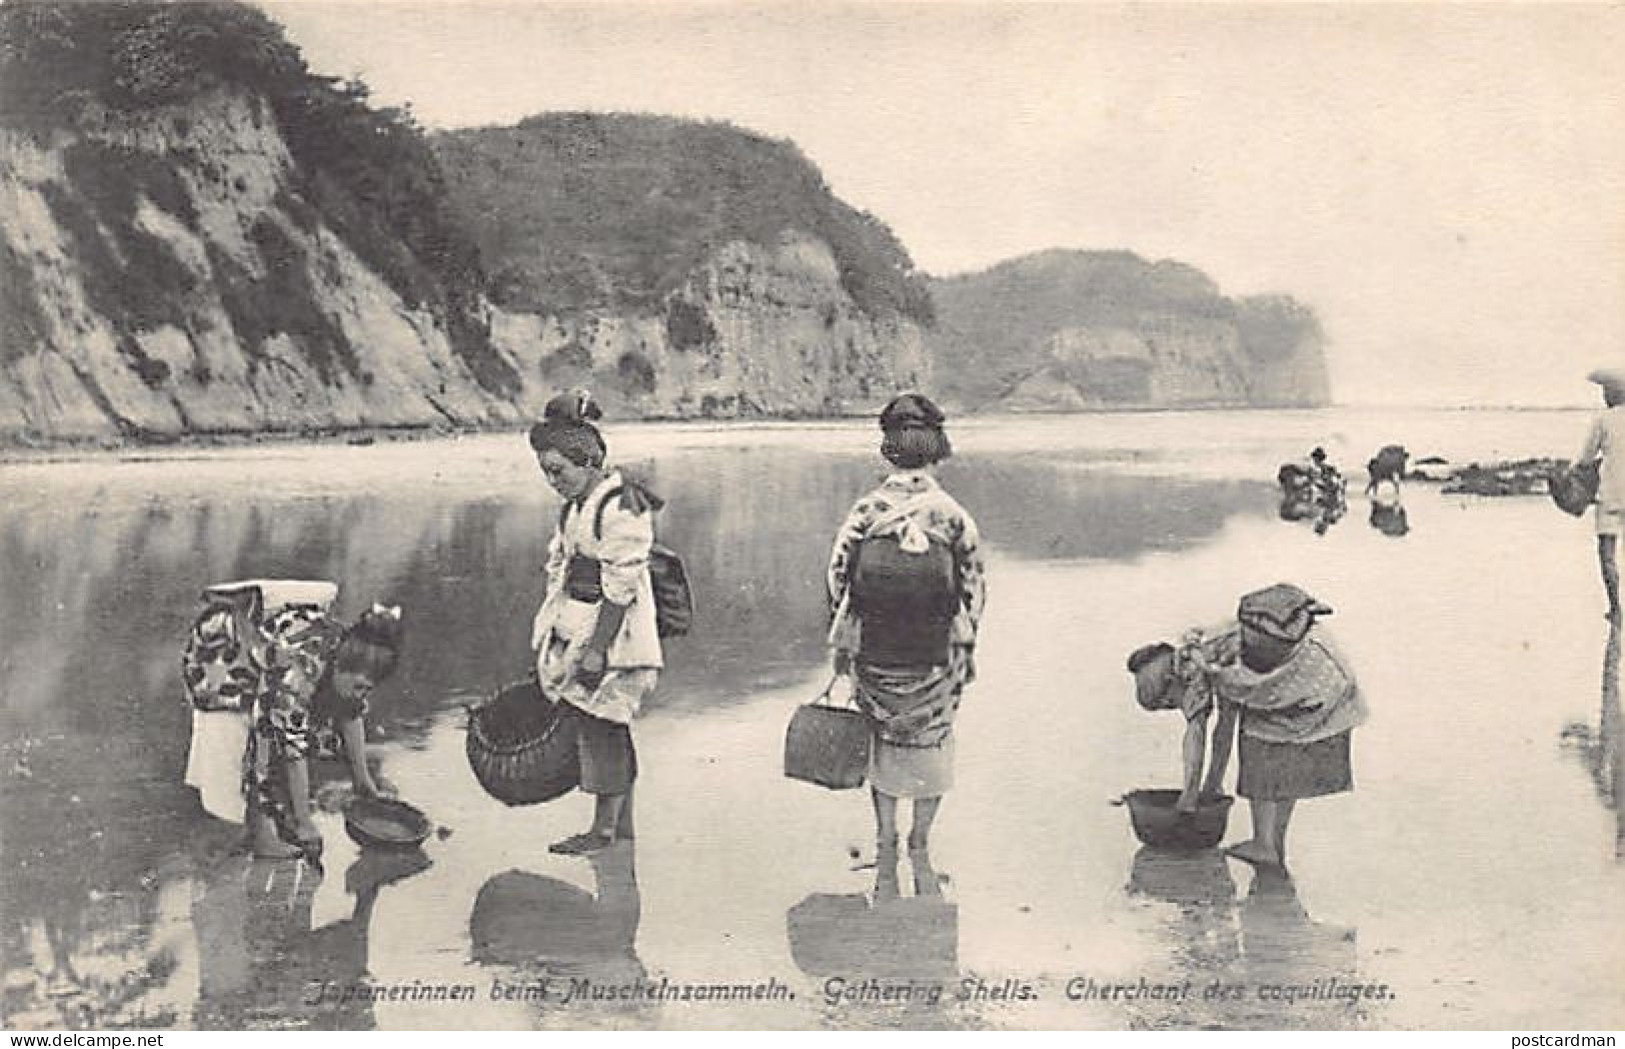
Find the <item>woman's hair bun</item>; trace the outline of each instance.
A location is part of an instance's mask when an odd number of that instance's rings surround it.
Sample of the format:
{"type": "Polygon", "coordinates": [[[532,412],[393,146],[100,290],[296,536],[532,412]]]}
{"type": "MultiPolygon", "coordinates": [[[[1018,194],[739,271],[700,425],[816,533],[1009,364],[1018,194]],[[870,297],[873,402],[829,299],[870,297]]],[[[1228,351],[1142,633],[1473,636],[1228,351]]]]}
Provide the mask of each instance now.
{"type": "Polygon", "coordinates": [[[399,606],[387,606],[376,604],[362,614],[349,632],[354,640],[399,652],[403,640],[404,627],[399,606]]]}
{"type": "Polygon", "coordinates": [[[587,389],[579,389],[555,395],[545,406],[543,417],[545,423],[561,424],[566,423],[576,424],[593,422],[603,417],[602,409],[587,389]]]}

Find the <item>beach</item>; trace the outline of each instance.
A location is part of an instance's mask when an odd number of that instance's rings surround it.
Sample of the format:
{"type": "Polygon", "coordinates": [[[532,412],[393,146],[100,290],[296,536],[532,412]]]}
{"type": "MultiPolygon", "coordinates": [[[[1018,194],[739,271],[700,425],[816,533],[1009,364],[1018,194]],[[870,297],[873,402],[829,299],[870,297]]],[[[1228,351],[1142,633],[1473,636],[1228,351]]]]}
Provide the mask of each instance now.
{"type": "MultiPolygon", "coordinates": [[[[1322,411],[1007,417],[949,424],[958,452],[941,479],[978,520],[988,561],[989,603],[957,732],[956,784],[938,818],[928,872],[901,865],[902,898],[877,902],[868,792],[823,790],[782,776],[784,727],[827,683],[822,575],[831,535],[850,503],[883,473],[872,423],[621,427],[607,431],[614,459],[641,464],[667,499],[659,536],[688,560],[701,609],[694,635],[669,643],[661,686],[638,722],[637,837],[589,860],[549,855],[546,844],[587,824],[585,796],[511,810],[481,792],[464,759],[466,707],[525,673],[545,541],[558,507],[518,434],[379,445],[156,450],[0,464],[1,810],[5,1018],[9,1027],[682,1028],[1618,1028],[1624,1025],[1625,907],[1616,640],[1611,649],[1589,520],[1565,517],[1543,497],[1474,498],[1408,482],[1403,536],[1371,526],[1359,468],[1384,443],[1457,462],[1576,453],[1586,428],[1584,412],[1322,411]],[[369,722],[384,777],[442,828],[415,859],[362,857],[333,810],[320,814],[326,870],[221,857],[230,828],[203,814],[182,782],[189,718],[178,682],[179,648],[203,585],[240,577],[334,578],[346,615],[379,598],[403,605],[410,639],[403,671],[377,695],[369,722]],[[1325,624],[1351,658],[1373,715],[1353,738],[1354,792],[1299,805],[1286,877],[1208,853],[1168,855],[1140,847],[1118,798],[1179,780],[1179,717],[1139,710],[1123,660],[1134,648],[1231,615],[1239,594],[1287,579],[1335,608],[1325,624]],[[1320,443],[1351,476],[1349,514],[1321,533],[1276,514],[1275,467],[1320,443]]],[[[1246,804],[1236,804],[1226,841],[1246,837],[1246,804]]]]}

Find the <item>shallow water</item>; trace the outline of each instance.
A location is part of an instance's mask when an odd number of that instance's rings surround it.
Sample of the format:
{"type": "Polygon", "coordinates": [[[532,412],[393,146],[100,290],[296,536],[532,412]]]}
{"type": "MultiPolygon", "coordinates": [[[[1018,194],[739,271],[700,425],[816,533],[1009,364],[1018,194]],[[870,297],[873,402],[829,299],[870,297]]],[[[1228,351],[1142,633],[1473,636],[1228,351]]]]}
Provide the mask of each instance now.
{"type": "MultiPolygon", "coordinates": [[[[702,603],[700,629],[668,647],[669,670],[639,725],[638,841],[589,861],[548,856],[545,845],[586,821],[585,798],[511,811],[481,794],[463,758],[463,705],[521,675],[553,501],[516,436],[356,448],[277,447],[0,465],[0,902],[8,1026],[525,1027],[1622,1027],[1625,911],[1616,647],[1609,649],[1588,528],[1537,499],[1473,500],[1408,486],[1405,535],[1381,531],[1361,497],[1324,535],[1277,516],[1274,466],[1318,442],[1351,469],[1388,442],[1455,459],[1573,454],[1586,424],[1579,413],[1339,412],[998,418],[961,425],[944,481],[979,520],[989,552],[991,600],[958,742],[958,777],[935,833],[931,868],[902,861],[895,885],[853,861],[873,859],[867,799],[783,780],[778,763],[788,714],[823,686],[822,572],[829,536],[848,503],[879,475],[870,426],[637,427],[609,433],[620,459],[641,462],[671,500],[661,536],[685,555],[702,603]],[[201,586],[230,577],[283,575],[340,579],[344,613],[383,597],[407,608],[412,642],[402,673],[376,699],[370,724],[385,776],[447,830],[416,854],[360,854],[329,812],[325,871],[218,856],[229,836],[181,785],[189,717],[178,693],[177,650],[201,586]],[[1224,617],[1241,591],[1290,578],[1337,607],[1330,625],[1359,668],[1375,717],[1355,735],[1355,793],[1304,803],[1293,825],[1292,878],[1261,876],[1215,852],[1179,856],[1141,848],[1113,798],[1177,779],[1179,724],[1136,709],[1122,659],[1135,645],[1224,617]],[[764,984],[761,1000],[705,1002],[569,996],[585,987],[764,984]],[[355,1001],[362,982],[401,989],[394,1000],[355,1001]],[[474,1000],[427,999],[468,986],[474,1000]]],[[[1239,840],[1247,815],[1236,806],[1228,840],[1239,840]]]]}

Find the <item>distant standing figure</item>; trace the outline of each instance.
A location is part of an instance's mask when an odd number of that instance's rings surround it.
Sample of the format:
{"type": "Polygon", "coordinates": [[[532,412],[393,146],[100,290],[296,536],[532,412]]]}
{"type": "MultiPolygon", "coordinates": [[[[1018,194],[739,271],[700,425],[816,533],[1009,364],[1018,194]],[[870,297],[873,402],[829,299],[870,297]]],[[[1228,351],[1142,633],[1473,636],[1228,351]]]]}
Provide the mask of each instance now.
{"type": "Polygon", "coordinates": [[[1409,452],[1401,445],[1388,445],[1379,450],[1378,454],[1368,461],[1368,480],[1366,488],[1367,494],[1373,494],[1381,483],[1390,482],[1397,489],[1403,479],[1409,458],[1409,452]]]}
{"type": "Polygon", "coordinates": [[[595,813],[589,829],[550,844],[550,852],[572,855],[589,854],[633,836],[631,793],[638,770],[630,725],[657,681],[663,662],[648,564],[654,537],[652,511],[662,504],[642,488],[606,464],[607,445],[593,422],[603,413],[585,392],[555,396],[528,436],[542,474],[564,501],[549,548],[546,568],[547,592],[533,622],[532,643],[544,692],[562,702],[576,734],[581,790],[595,796],[595,813]]]}
{"type": "Polygon", "coordinates": [[[1625,369],[1598,369],[1587,377],[1601,387],[1606,408],[1595,416],[1576,465],[1600,462],[1595,519],[1599,564],[1608,604],[1606,615],[1611,622],[1619,623],[1621,616],[1617,551],[1619,537],[1625,530],[1625,369]]]}
{"type": "Polygon", "coordinates": [[[897,799],[913,798],[913,824],[907,840],[917,880],[928,861],[929,834],[941,800],[953,782],[954,719],[964,687],[974,679],[973,652],[985,599],[984,569],[975,521],[938,483],[931,469],[952,454],[941,410],[923,395],[903,394],[881,412],[881,454],[897,470],[853,506],[836,537],[827,573],[833,619],[830,634],[836,672],[854,674],[856,702],[874,724],[874,741],[869,775],[877,830],[877,863],[882,870],[897,862],[897,799]]]}

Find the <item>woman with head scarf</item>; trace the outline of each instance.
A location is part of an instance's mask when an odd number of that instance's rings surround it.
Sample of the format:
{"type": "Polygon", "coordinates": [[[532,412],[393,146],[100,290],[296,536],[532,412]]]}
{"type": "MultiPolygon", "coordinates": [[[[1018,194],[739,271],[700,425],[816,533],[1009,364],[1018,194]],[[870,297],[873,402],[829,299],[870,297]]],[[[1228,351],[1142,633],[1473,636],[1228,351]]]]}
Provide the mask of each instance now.
{"type": "Polygon", "coordinates": [[[1599,564],[1608,604],[1606,615],[1611,622],[1619,623],[1621,615],[1617,550],[1619,537],[1625,530],[1625,369],[1597,369],[1588,378],[1601,387],[1605,408],[1595,416],[1576,465],[1588,465],[1600,461],[1595,516],[1599,564]]]}
{"type": "Polygon", "coordinates": [[[549,850],[559,854],[585,855],[632,837],[631,791],[638,771],[630,724],[657,681],[663,662],[648,564],[654,537],[652,512],[661,502],[606,463],[607,445],[594,423],[602,411],[584,391],[555,396],[528,437],[544,477],[564,501],[548,551],[546,595],[533,623],[532,641],[540,680],[545,692],[560,701],[576,735],[581,788],[597,798],[591,827],[552,844],[549,850]]]}
{"type": "Polygon", "coordinates": [[[828,587],[833,617],[830,637],[837,672],[854,674],[856,702],[874,724],[870,773],[880,868],[896,864],[898,843],[897,799],[913,798],[913,824],[907,840],[918,879],[927,862],[929,834],[942,797],[953,783],[953,720],[964,688],[974,677],[972,654],[985,599],[984,569],[975,520],[937,483],[932,469],[952,454],[940,408],[920,394],[905,394],[894,399],[880,415],[881,455],[896,469],[880,485],[855,503],[836,536],[828,568],[828,587]]]}
{"type": "Polygon", "coordinates": [[[1317,619],[1332,610],[1294,585],[1282,583],[1243,596],[1237,610],[1240,632],[1239,660],[1212,670],[1218,698],[1241,707],[1238,793],[1251,802],[1253,838],[1228,850],[1231,855],[1251,863],[1285,867],[1287,829],[1298,800],[1352,790],[1350,749],[1352,730],[1366,720],[1367,709],[1352,670],[1317,619]]]}

